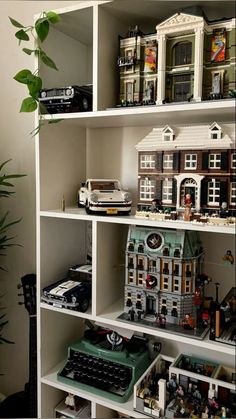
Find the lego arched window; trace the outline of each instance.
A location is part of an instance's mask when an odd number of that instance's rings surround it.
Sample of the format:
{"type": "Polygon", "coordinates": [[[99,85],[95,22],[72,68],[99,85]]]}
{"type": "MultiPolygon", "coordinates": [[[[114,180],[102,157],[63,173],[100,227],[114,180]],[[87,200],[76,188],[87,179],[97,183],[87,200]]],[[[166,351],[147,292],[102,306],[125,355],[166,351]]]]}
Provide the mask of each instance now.
{"type": "Polygon", "coordinates": [[[163,250],[163,256],[169,256],[169,248],[167,247],[166,246],[163,250]]]}
{"type": "Polygon", "coordinates": [[[176,248],[174,251],[174,257],[180,258],[178,257],[180,257],[180,249],[176,248]]]}
{"type": "Polygon", "coordinates": [[[144,253],[144,246],[142,243],[138,245],[138,253],[144,253]]]}
{"type": "Polygon", "coordinates": [[[176,66],[190,64],[192,63],[192,42],[186,41],[188,42],[180,42],[174,45],[174,65],[176,66]]]}
{"type": "Polygon", "coordinates": [[[128,251],[133,252],[134,250],[134,243],[133,242],[129,242],[128,245],[128,251]]]}
{"type": "Polygon", "coordinates": [[[221,139],[222,137],[222,130],[220,126],[218,124],[214,123],[210,126],[210,139],[217,140],[217,139],[221,139]]]}

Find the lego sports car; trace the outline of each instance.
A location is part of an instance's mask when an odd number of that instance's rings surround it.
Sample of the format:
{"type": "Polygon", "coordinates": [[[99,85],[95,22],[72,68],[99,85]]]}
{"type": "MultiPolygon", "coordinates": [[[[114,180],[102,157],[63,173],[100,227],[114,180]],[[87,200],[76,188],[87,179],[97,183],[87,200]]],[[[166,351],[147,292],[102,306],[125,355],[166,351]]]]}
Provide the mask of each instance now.
{"type": "Polygon", "coordinates": [[[55,307],[61,308],[65,308],[79,311],[84,312],[88,309],[90,303],[91,297],[91,286],[92,266],[88,264],[89,265],[76,265],[70,268],[67,276],[60,280],[48,286],[43,289],[43,294],[41,298],[42,301],[55,307]]]}
{"type": "Polygon", "coordinates": [[[119,180],[109,179],[88,179],[82,186],[79,191],[78,196],[78,207],[85,207],[86,212],[90,214],[93,213],[99,213],[99,212],[112,215],[122,214],[126,214],[130,213],[132,204],[131,195],[128,191],[122,190],[119,180]]]}

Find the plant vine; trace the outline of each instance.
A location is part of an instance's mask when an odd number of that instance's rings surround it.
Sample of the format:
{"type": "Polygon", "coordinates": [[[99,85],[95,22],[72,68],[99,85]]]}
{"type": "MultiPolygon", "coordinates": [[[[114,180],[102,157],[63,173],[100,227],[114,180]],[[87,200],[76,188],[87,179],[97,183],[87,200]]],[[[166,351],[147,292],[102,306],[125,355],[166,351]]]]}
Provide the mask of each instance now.
{"type": "MultiPolygon", "coordinates": [[[[40,61],[50,68],[57,71],[59,71],[55,63],[42,48],[42,43],[47,39],[51,24],[57,24],[61,19],[60,17],[56,12],[51,11],[47,12],[43,12],[41,17],[37,19],[34,25],[26,26],[14,19],[9,17],[11,24],[18,29],[14,36],[19,40],[19,44],[20,46],[22,41],[29,42],[32,38],[35,42],[35,49],[22,48],[23,52],[28,55],[34,54],[38,59],[38,63],[40,61]]],[[[39,100],[40,94],[43,84],[42,78],[39,75],[39,68],[32,73],[30,69],[21,69],[13,78],[18,82],[26,85],[28,89],[28,96],[22,100],[20,112],[33,112],[38,109],[41,116],[38,127],[36,127],[31,133],[34,137],[39,131],[45,122],[45,120],[42,115],[48,112],[45,107],[39,100]]],[[[58,119],[52,119],[46,122],[50,124],[61,121],[58,119]]]]}

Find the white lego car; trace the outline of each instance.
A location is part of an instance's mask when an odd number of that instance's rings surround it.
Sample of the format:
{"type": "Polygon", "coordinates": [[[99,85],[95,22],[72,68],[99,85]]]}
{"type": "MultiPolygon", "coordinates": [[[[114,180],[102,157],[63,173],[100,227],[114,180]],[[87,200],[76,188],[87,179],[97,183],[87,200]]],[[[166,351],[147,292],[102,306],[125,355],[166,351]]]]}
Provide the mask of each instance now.
{"type": "Polygon", "coordinates": [[[131,195],[129,192],[121,189],[120,181],[113,179],[88,179],[85,184],[83,184],[79,191],[78,196],[78,206],[85,207],[87,213],[91,214],[92,213],[100,212],[113,215],[122,214],[126,214],[130,213],[132,204],[131,195]]]}

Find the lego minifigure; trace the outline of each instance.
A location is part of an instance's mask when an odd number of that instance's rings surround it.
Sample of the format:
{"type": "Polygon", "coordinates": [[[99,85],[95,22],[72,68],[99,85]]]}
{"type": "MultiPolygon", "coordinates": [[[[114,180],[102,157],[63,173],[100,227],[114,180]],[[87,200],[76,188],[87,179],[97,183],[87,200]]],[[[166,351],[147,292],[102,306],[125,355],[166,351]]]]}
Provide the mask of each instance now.
{"type": "Polygon", "coordinates": [[[221,409],[221,416],[222,418],[226,418],[227,417],[226,414],[226,408],[222,406],[221,409]]]}
{"type": "Polygon", "coordinates": [[[129,310],[128,315],[129,313],[129,320],[134,321],[135,319],[135,315],[136,313],[133,307],[129,310]]]}
{"type": "Polygon", "coordinates": [[[194,329],[195,325],[195,323],[194,318],[190,315],[192,314],[187,313],[186,315],[185,313],[185,317],[182,321],[181,324],[182,325],[184,329],[190,330],[194,329]]]}
{"type": "Polygon", "coordinates": [[[234,258],[232,254],[231,250],[227,250],[226,254],[224,255],[222,259],[228,264],[231,264],[231,266],[234,262],[234,258]]]}
{"type": "Polygon", "coordinates": [[[176,395],[182,397],[184,396],[184,391],[182,386],[178,386],[177,390],[176,391],[176,395]]]}
{"type": "Polygon", "coordinates": [[[192,199],[190,194],[188,192],[185,197],[184,203],[185,209],[183,217],[184,221],[190,221],[192,217],[191,206],[192,208],[192,199]]]}
{"type": "Polygon", "coordinates": [[[157,314],[157,319],[158,323],[161,328],[165,328],[166,324],[166,317],[164,315],[160,314],[158,316],[157,314]]]}
{"type": "Polygon", "coordinates": [[[153,199],[151,203],[150,210],[153,213],[155,213],[159,211],[160,210],[162,210],[162,206],[160,202],[160,200],[155,198],[156,199],[153,199]]]}
{"type": "Polygon", "coordinates": [[[220,218],[227,218],[229,215],[228,207],[227,202],[222,202],[220,210],[220,218]]]}
{"type": "Polygon", "coordinates": [[[69,409],[74,410],[75,408],[75,396],[73,394],[69,393],[68,392],[67,398],[66,396],[65,403],[66,405],[69,409]]]}

